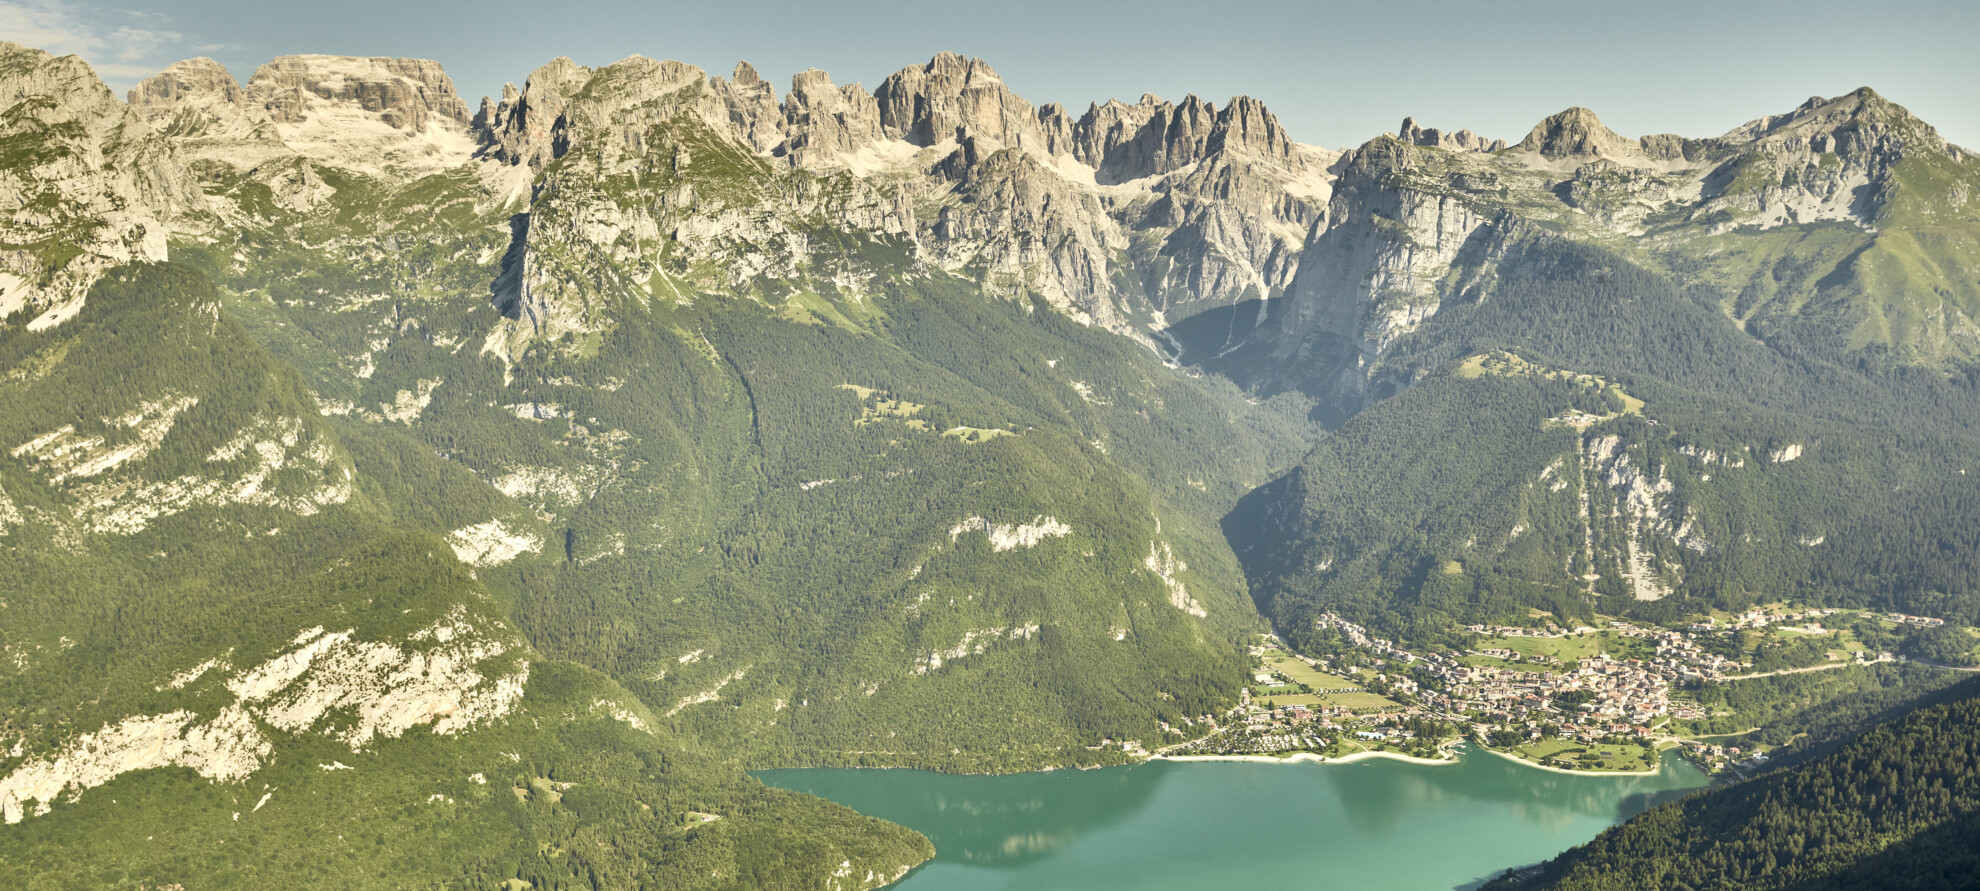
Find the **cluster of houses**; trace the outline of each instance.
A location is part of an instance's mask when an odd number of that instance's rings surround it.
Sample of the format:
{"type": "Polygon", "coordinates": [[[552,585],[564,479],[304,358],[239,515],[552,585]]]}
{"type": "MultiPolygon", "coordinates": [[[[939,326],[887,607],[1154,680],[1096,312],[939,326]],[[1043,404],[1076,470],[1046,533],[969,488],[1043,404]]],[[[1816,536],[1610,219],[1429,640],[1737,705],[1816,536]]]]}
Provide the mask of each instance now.
{"type": "Polygon", "coordinates": [[[1821,633],[1820,620],[1838,613],[1838,609],[1812,609],[1801,611],[1771,612],[1755,607],[1721,622],[1708,618],[1703,622],[1691,624],[1688,630],[1699,633],[1722,632],[1732,630],[1763,629],[1773,625],[1784,625],[1802,622],[1809,622],[1809,628],[1816,633],[1821,633]]]}
{"type": "Polygon", "coordinates": [[[1925,617],[1896,613],[1890,613],[1885,617],[1890,621],[1898,624],[1911,625],[1923,627],[1939,627],[1946,624],[1943,619],[1925,617]]]}
{"type": "MultiPolygon", "coordinates": [[[[1467,665],[1457,657],[1435,653],[1411,657],[1407,662],[1435,688],[1422,697],[1424,712],[1448,720],[1466,720],[1481,739],[1510,729],[1533,741],[1540,738],[1543,726],[1553,725],[1559,738],[1593,742],[1618,736],[1648,737],[1650,724],[1662,716],[1698,718],[1697,709],[1670,701],[1673,682],[1720,677],[1739,664],[1698,648],[1696,634],[1647,629],[1619,621],[1612,625],[1624,636],[1647,639],[1656,645],[1655,656],[1649,659],[1616,659],[1603,653],[1580,660],[1571,670],[1549,656],[1523,657],[1508,648],[1483,648],[1478,653],[1508,661],[1538,663],[1542,670],[1467,665]]],[[[1339,629],[1345,639],[1395,660],[1394,646],[1367,636],[1361,628],[1331,614],[1322,614],[1319,623],[1339,629]]],[[[1550,633],[1521,629],[1521,636],[1562,636],[1558,627],[1550,633]]],[[[1500,626],[1470,626],[1474,632],[1498,631],[1500,626]]],[[[1595,629],[1581,626],[1568,633],[1592,633],[1595,629]]],[[[1387,679],[1394,686],[1413,680],[1387,679]]]]}
{"type": "Polygon", "coordinates": [[[1751,752],[1743,763],[1742,756],[1745,752],[1742,747],[1736,746],[1715,745],[1701,742],[1687,742],[1684,747],[1685,753],[1694,761],[1708,770],[1716,772],[1736,764],[1760,764],[1768,760],[1768,755],[1760,752],[1751,752]]]}
{"type": "Polygon", "coordinates": [[[1577,625],[1570,629],[1565,629],[1552,622],[1547,622],[1543,628],[1532,628],[1509,626],[1477,624],[1464,626],[1466,630],[1476,634],[1499,637],[1557,638],[1572,634],[1594,633],[1597,629],[1584,625],[1577,625]]]}

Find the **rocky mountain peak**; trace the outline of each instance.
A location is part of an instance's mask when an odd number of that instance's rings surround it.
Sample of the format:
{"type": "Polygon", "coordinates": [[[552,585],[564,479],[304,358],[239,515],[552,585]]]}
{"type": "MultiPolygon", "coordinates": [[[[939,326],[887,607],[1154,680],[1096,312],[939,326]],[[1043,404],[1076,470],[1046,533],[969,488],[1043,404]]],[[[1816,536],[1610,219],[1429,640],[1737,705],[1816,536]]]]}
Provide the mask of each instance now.
{"type": "Polygon", "coordinates": [[[1868,87],[1863,87],[1835,98],[1812,97],[1787,114],[1762,117],[1733,130],[1723,138],[1730,141],[1784,143],[1818,153],[1831,153],[1847,157],[1868,153],[1880,153],[1898,157],[1921,152],[1957,152],[1931,126],[1868,87]]]}
{"type": "Polygon", "coordinates": [[[104,269],[133,260],[159,261],[167,258],[168,221],[205,210],[206,202],[196,182],[186,173],[173,146],[111,92],[83,60],[0,41],[0,143],[14,148],[0,167],[0,202],[8,206],[8,250],[0,252],[0,324],[23,309],[30,329],[59,324],[80,310],[83,295],[104,269]]]}
{"type": "Polygon", "coordinates": [[[1293,158],[1292,142],[1275,116],[1268,111],[1263,102],[1248,96],[1237,96],[1232,99],[1217,116],[1215,127],[1208,144],[1208,151],[1214,153],[1231,147],[1256,156],[1287,161],[1293,158]]]}
{"type": "Polygon", "coordinates": [[[1044,151],[1046,140],[1032,105],[1011,93],[993,69],[984,61],[944,51],[924,65],[911,66],[889,76],[874,93],[884,135],[927,147],[951,138],[963,126],[978,137],[991,139],[1008,146],[1032,146],[1044,151]]]}
{"type": "Polygon", "coordinates": [[[756,69],[746,61],[738,61],[728,82],[717,76],[710,79],[710,87],[724,103],[732,129],[758,153],[769,153],[784,140],[782,112],[773,86],[762,78],[756,69]]]}
{"type": "Polygon", "coordinates": [[[477,135],[484,154],[497,160],[540,168],[561,153],[554,131],[571,100],[591,77],[593,70],[561,56],[533,70],[520,90],[512,84],[505,84],[502,99],[488,114],[478,116],[477,135]]]}
{"type": "Polygon", "coordinates": [[[1405,117],[1398,131],[1398,139],[1417,146],[1433,147],[1456,152],[1493,152],[1506,148],[1505,140],[1489,140],[1466,129],[1453,133],[1433,128],[1423,128],[1411,117],[1405,117]]]}
{"type": "Polygon", "coordinates": [[[1614,159],[1640,155],[1640,148],[1636,142],[1626,139],[1603,125],[1594,112],[1582,107],[1572,107],[1544,120],[1533,128],[1518,147],[1523,150],[1536,153],[1549,160],[1602,157],[1614,159]]]}
{"type": "Polygon", "coordinates": [[[135,108],[170,106],[189,101],[210,100],[238,107],[243,106],[243,92],[239,84],[226,68],[212,58],[198,57],[173,63],[158,74],[139,82],[127,95],[127,103],[135,108]]]}
{"type": "Polygon", "coordinates": [[[209,58],[201,57],[178,62],[137,84],[127,95],[128,104],[139,117],[171,136],[214,139],[274,140],[273,128],[265,110],[245,99],[245,91],[224,66],[209,58]]]}
{"type": "Polygon", "coordinates": [[[397,130],[416,133],[424,130],[430,121],[443,120],[466,126],[472,115],[438,62],[430,60],[378,57],[346,57],[322,55],[294,55],[280,57],[260,67],[250,79],[244,92],[247,99],[263,107],[275,122],[301,125],[313,114],[330,114],[340,107],[361,110],[397,130]]]}
{"type": "Polygon", "coordinates": [[[854,152],[883,138],[880,109],[875,97],[857,83],[843,87],[834,86],[828,73],[817,68],[794,75],[790,92],[783,106],[785,141],[777,150],[795,166],[804,166],[816,160],[854,152]]]}

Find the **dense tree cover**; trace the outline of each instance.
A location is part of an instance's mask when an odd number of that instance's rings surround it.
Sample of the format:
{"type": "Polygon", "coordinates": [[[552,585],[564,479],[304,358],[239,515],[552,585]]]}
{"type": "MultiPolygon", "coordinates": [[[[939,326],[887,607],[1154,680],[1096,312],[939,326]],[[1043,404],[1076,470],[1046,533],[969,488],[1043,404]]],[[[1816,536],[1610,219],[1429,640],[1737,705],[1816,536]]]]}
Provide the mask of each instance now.
{"type": "MultiPolygon", "coordinates": [[[[1789,344],[1758,340],[1723,316],[1709,293],[1692,294],[1610,252],[1543,238],[1530,239],[1387,352],[1373,379],[1415,384],[1351,417],[1285,477],[1251,494],[1224,524],[1246,559],[1255,595],[1280,630],[1297,642],[1318,611],[1332,610],[1404,638],[1435,644],[1452,621],[1517,620],[1533,607],[1574,619],[1598,611],[1669,622],[1709,607],[1735,609],[1779,599],[1930,614],[1958,624],[1980,624],[1980,477],[1967,472],[1980,461],[1970,417],[1980,416],[1971,380],[1860,369],[1789,344]],[[1541,370],[1595,376],[1615,389],[1535,374],[1459,376],[1458,360],[1503,349],[1541,370]],[[1606,419],[1577,428],[1561,421],[1571,409],[1606,419]],[[1646,403],[1638,412],[1619,411],[1622,392],[1646,403]]],[[[1760,653],[1773,668],[1810,664],[1811,653],[1760,653]]]]}
{"type": "Polygon", "coordinates": [[[1980,850],[1975,833],[1980,818],[1980,680],[1961,684],[1956,700],[1922,709],[1871,730],[1817,760],[1657,807],[1546,864],[1536,881],[1518,884],[1503,880],[1490,887],[1540,887],[1554,889],[1613,889],[1961,888],[1980,882],[1980,850]]]}
{"type": "Polygon", "coordinates": [[[1696,735],[1743,734],[1740,739],[1772,746],[1788,746],[1780,758],[1815,751],[1911,708],[1961,679],[1959,673],[1922,666],[1882,664],[1701,684],[1687,689],[1685,694],[1708,712],[1730,711],[1729,715],[1676,722],[1671,729],[1696,735]]]}
{"type": "MultiPolygon", "coordinates": [[[[12,887],[489,887],[517,877],[539,887],[810,887],[845,861],[894,871],[933,854],[923,837],[813,798],[768,789],[684,738],[634,729],[614,708],[650,726],[655,722],[625,687],[594,671],[533,653],[487,590],[431,530],[484,519],[503,501],[482,481],[403,434],[374,424],[333,424],[319,416],[295,374],[246,338],[202,275],[178,266],[122,268],[99,283],[78,319],[51,331],[0,333],[0,491],[10,511],[0,533],[0,776],[61,754],[73,740],[131,717],[185,712],[206,721],[235,703],[229,677],[293,649],[298,632],[321,626],[362,640],[418,648],[418,630],[458,621],[506,647],[475,667],[490,678],[529,668],[519,710],[459,734],[441,735],[422,727],[356,748],[327,735],[261,727],[276,749],[245,781],[213,782],[181,767],[133,772],[51,803],[50,811],[0,828],[0,882],[12,887]],[[227,491],[295,495],[359,472],[349,497],[306,512],[247,502],[163,512],[134,534],[92,534],[83,519],[98,501],[144,504],[149,484],[234,480],[242,466],[224,446],[248,432],[301,453],[320,443],[328,469],[299,454],[250,490],[230,481],[227,491]],[[141,444],[125,413],[144,405],[195,399],[158,440],[113,469],[60,480],[37,453],[13,448],[59,428],[101,440],[99,452],[141,444]],[[217,657],[222,665],[179,685],[172,678],[217,657]]],[[[332,725],[356,720],[340,707],[332,725]]]]}
{"type": "MultiPolygon", "coordinates": [[[[1085,748],[1104,738],[1161,741],[1160,724],[1220,709],[1234,698],[1244,665],[1237,639],[1260,626],[1216,517],[1304,450],[1315,429],[1294,395],[1256,406],[1226,381],[1173,374],[1148,347],[1077,324],[1040,302],[989,297],[965,279],[917,275],[902,245],[817,225],[805,231],[830,253],[814,258],[814,276],[731,289],[654,245],[658,276],[577,244],[539,244],[538,264],[568,274],[604,323],[596,334],[533,346],[510,366],[473,349],[496,321],[488,230],[397,213],[393,199],[359,188],[359,200],[335,219],[301,220],[249,263],[195,244],[179,253],[224,283],[229,307],[274,354],[296,364],[320,396],[362,418],[417,392],[431,399],[411,424],[337,422],[384,512],[440,534],[492,516],[542,537],[542,552],[480,573],[539,649],[604,671],[634,689],[665,723],[753,764],[868,763],[990,769],[1120,758],[1085,748]],[[951,533],[972,516],[1003,529],[1050,521],[1071,531],[996,551],[981,532],[951,533]],[[381,245],[331,264],[293,241],[381,245]],[[872,273],[857,292],[834,283],[847,267],[872,273]],[[488,482],[515,495],[490,504],[488,482]]],[[[560,161],[559,196],[534,208],[538,224],[588,200],[685,183],[714,195],[754,189],[762,172],[733,164],[693,126],[676,121],[649,134],[655,146],[684,145],[697,163],[648,165],[637,179],[593,177],[579,151],[560,161]]]]}

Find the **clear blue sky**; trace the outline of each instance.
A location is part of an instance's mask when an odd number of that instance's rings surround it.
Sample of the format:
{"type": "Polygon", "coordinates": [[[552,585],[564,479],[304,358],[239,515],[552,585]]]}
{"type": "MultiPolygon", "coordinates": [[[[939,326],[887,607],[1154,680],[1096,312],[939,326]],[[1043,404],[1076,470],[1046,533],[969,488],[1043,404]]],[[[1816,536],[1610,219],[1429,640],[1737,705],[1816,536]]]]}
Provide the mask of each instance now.
{"type": "Polygon", "coordinates": [[[751,60],[783,92],[791,74],[813,66],[871,88],[890,73],[945,49],[983,58],[1032,103],[1060,101],[1078,113],[1091,101],[1153,93],[1174,100],[1192,92],[1218,103],[1239,92],[1263,99],[1299,141],[1333,147],[1355,145],[1413,115],[1423,124],[1516,140],[1540,118],[1574,104],[1589,107],[1624,136],[1671,131],[1690,136],[1717,135],[1748,119],[1868,84],[1918,114],[1955,142],[1980,149],[1980,4],[1972,0],[1583,2],[1405,0],[1338,2],[1083,2],[1076,0],[839,3],[786,0],[614,3],[591,0],[495,0],[472,4],[331,0],[302,4],[221,0],[117,0],[123,6],[54,0],[0,0],[0,37],[86,57],[120,90],[177,58],[212,55],[245,81],[262,61],[287,53],[411,56],[441,60],[471,105],[559,54],[595,67],[634,54],[685,61],[725,75],[739,58],[751,60]]]}

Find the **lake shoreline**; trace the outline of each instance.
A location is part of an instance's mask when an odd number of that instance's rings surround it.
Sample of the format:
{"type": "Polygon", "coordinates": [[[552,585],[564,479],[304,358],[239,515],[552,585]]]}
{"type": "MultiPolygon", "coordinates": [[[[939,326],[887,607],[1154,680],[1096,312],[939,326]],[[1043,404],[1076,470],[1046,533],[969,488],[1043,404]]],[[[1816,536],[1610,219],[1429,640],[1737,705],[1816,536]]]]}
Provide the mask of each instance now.
{"type": "Polygon", "coordinates": [[[1478,745],[1476,749],[1531,768],[1564,775],[1601,777],[1606,776],[1639,776],[1656,775],[1664,769],[1660,762],[1658,766],[1641,770],[1604,770],[1600,771],[1582,770],[1574,770],[1539,764],[1520,757],[1478,745]]]}
{"type": "Polygon", "coordinates": [[[1460,763],[1461,758],[1439,759],[1430,759],[1390,752],[1364,751],[1337,757],[1328,757],[1309,752],[1300,752],[1284,757],[1261,755],[1160,755],[1149,757],[1149,761],[1194,762],[1234,762],[1280,764],[1301,763],[1346,764],[1369,760],[1386,759],[1426,766],[1450,766],[1460,763]]]}

